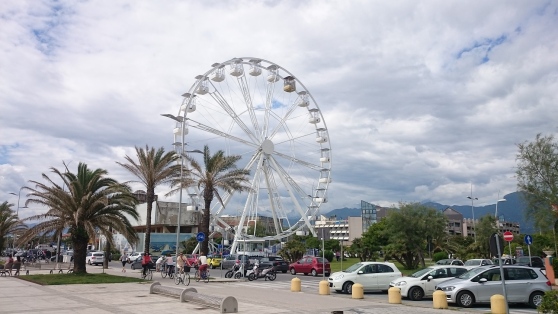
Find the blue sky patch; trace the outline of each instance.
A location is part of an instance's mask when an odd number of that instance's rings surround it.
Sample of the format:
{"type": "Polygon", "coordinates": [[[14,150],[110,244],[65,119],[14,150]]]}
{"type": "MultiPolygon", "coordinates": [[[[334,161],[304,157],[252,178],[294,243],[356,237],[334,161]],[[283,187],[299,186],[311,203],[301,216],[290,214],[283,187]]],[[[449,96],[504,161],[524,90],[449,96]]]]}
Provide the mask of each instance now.
{"type": "Polygon", "coordinates": [[[457,55],[457,59],[461,59],[465,55],[471,52],[476,51],[484,51],[484,55],[482,59],[481,58],[481,63],[485,63],[489,61],[489,53],[494,47],[502,44],[506,41],[507,37],[506,35],[501,35],[500,37],[492,39],[491,38],[487,38],[480,42],[476,42],[470,47],[464,48],[460,51],[459,51],[457,55]]]}

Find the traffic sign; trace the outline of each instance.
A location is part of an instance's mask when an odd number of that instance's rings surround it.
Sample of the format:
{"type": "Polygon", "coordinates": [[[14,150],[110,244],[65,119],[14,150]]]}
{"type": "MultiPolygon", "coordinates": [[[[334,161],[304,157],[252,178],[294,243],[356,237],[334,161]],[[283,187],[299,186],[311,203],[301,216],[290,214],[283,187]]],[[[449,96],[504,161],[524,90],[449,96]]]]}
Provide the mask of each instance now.
{"type": "Polygon", "coordinates": [[[526,236],[525,234],[524,240],[527,245],[532,245],[533,241],[532,236],[527,234],[526,236]]]}
{"type": "Polygon", "coordinates": [[[196,238],[198,242],[203,242],[205,239],[205,234],[203,232],[199,232],[198,234],[197,232],[196,238]]]}
{"type": "Polygon", "coordinates": [[[508,231],[507,231],[503,233],[503,239],[508,242],[511,242],[512,241],[514,237],[512,232],[508,231]]]}

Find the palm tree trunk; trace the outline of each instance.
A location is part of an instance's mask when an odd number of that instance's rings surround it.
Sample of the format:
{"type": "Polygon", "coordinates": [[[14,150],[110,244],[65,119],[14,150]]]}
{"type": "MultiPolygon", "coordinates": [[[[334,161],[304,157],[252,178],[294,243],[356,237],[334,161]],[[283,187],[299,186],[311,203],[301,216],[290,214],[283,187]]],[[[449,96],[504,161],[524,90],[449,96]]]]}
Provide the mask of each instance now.
{"type": "Polygon", "coordinates": [[[152,205],[155,197],[154,196],[154,188],[152,188],[147,190],[146,197],[147,206],[146,223],[145,241],[144,246],[144,252],[150,252],[150,245],[151,227],[152,205]]]}
{"type": "Polygon", "coordinates": [[[77,274],[82,274],[86,273],[86,261],[87,247],[89,239],[88,235],[83,227],[79,227],[71,230],[72,236],[71,234],[74,251],[74,267],[73,272],[77,274]]]}
{"type": "Polygon", "coordinates": [[[205,200],[205,205],[203,211],[202,222],[200,230],[205,234],[205,238],[201,245],[200,249],[200,253],[205,253],[207,256],[208,252],[209,233],[210,215],[210,210],[211,200],[205,200]]]}

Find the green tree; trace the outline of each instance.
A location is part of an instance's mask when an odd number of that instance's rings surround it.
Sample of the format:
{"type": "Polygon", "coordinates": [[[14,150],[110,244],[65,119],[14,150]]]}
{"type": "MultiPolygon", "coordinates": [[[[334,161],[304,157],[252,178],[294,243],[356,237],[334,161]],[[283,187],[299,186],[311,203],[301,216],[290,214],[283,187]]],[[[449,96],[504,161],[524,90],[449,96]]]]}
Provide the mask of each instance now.
{"type": "Polygon", "coordinates": [[[516,157],[517,163],[517,168],[516,173],[518,181],[518,190],[523,192],[529,206],[524,214],[526,218],[533,221],[536,227],[545,230],[549,230],[556,218],[556,212],[558,212],[558,144],[553,135],[545,136],[538,134],[533,142],[525,142],[518,145],[519,151],[516,157]]]}
{"type": "Polygon", "coordinates": [[[361,262],[362,261],[367,261],[371,259],[372,259],[373,255],[371,247],[366,238],[355,238],[353,240],[349,250],[351,254],[358,256],[361,262]]]}
{"type": "Polygon", "coordinates": [[[74,250],[74,273],[86,273],[86,253],[88,241],[97,233],[105,236],[108,242],[113,242],[112,230],[117,231],[127,238],[130,243],[136,243],[137,236],[128,218],[137,219],[138,215],[135,209],[137,201],[127,185],[121,184],[111,178],[106,177],[107,171],[102,169],[90,170],[85,163],[79,163],[76,174],[69,171],[61,172],[55,168],[50,169],[61,180],[62,186],[45,174],[41,175],[47,182],[46,184],[35,181],[29,181],[35,184],[35,188],[24,188],[29,191],[27,204],[36,204],[44,206],[48,209],[46,213],[29,217],[28,220],[40,222],[25,232],[19,239],[19,243],[25,243],[37,235],[49,232],[56,234],[67,228],[71,236],[72,246],[74,250]]]}
{"type": "Polygon", "coordinates": [[[139,182],[143,184],[146,190],[146,204],[147,208],[146,219],[146,227],[144,252],[150,252],[151,220],[153,203],[155,199],[155,188],[162,184],[171,183],[177,180],[180,176],[181,165],[177,162],[180,158],[175,152],[166,152],[162,147],[156,150],[147,146],[144,148],[135,147],[138,162],[134,161],[130,156],[125,157],[127,163],[116,162],[137,177],[140,181],[129,181],[132,182],[139,182]]]}
{"type": "Polygon", "coordinates": [[[253,235],[257,237],[264,237],[268,235],[265,228],[262,224],[257,224],[255,227],[252,225],[249,226],[246,233],[249,235],[253,235]]]}
{"type": "Polygon", "coordinates": [[[4,250],[5,247],[7,247],[7,239],[8,235],[11,235],[13,240],[15,234],[21,232],[27,228],[26,225],[21,222],[15,211],[10,208],[14,205],[9,203],[5,200],[0,206],[0,252],[4,250]]]}
{"type": "Polygon", "coordinates": [[[445,233],[445,229],[447,224],[447,219],[441,212],[418,203],[410,203],[406,204],[402,203],[399,209],[391,211],[385,219],[386,221],[385,231],[390,243],[384,247],[385,253],[395,259],[407,269],[415,269],[421,262],[422,267],[425,267],[424,257],[427,246],[427,238],[429,237],[433,239],[439,237],[441,233],[445,233]]]}
{"type": "Polygon", "coordinates": [[[191,237],[187,240],[179,242],[183,253],[193,252],[198,243],[196,238],[195,237],[191,237]]]}
{"type": "Polygon", "coordinates": [[[321,249],[322,243],[321,245],[321,240],[316,237],[314,237],[311,235],[304,240],[304,244],[305,248],[310,249],[321,249]]]}
{"type": "MultiPolygon", "coordinates": [[[[493,234],[497,232],[496,223],[496,219],[493,215],[487,214],[485,216],[481,217],[475,227],[477,238],[477,242],[474,242],[470,247],[471,251],[474,252],[475,257],[487,258],[491,258],[490,249],[490,239],[493,234]]],[[[465,260],[473,256],[463,257],[465,260]]]]}
{"type": "MultiPolygon", "coordinates": [[[[191,180],[196,183],[198,188],[203,196],[204,202],[203,214],[200,225],[200,231],[206,234],[205,240],[201,244],[200,251],[208,254],[208,249],[210,218],[210,210],[213,199],[216,198],[223,207],[224,205],[219,189],[231,194],[237,192],[250,191],[249,180],[249,170],[241,169],[236,169],[236,162],[240,160],[242,156],[234,155],[226,157],[224,151],[220,150],[213,155],[210,152],[209,147],[205,145],[203,153],[203,165],[190,156],[184,157],[189,161],[191,169],[190,175],[192,176],[191,180]]],[[[182,183],[183,186],[188,184],[182,183]]]]}
{"type": "Polygon", "coordinates": [[[306,250],[304,245],[301,240],[296,236],[294,239],[287,241],[280,251],[279,250],[278,255],[282,257],[287,261],[291,263],[297,261],[304,256],[306,250]]]}

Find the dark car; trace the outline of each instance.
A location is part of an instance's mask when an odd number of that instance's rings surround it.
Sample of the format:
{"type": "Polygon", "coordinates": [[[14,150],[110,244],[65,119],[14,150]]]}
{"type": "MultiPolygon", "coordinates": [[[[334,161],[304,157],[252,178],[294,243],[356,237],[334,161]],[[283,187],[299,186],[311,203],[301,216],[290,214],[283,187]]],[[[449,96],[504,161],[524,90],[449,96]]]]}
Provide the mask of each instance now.
{"type": "Polygon", "coordinates": [[[516,258],[516,263],[517,265],[534,267],[539,268],[543,270],[545,269],[545,265],[544,261],[541,257],[537,256],[531,256],[529,259],[529,256],[522,256],[516,258]]]}
{"type": "Polygon", "coordinates": [[[275,271],[285,273],[289,270],[289,265],[282,257],[276,256],[271,256],[267,257],[262,257],[259,261],[260,268],[261,267],[266,267],[273,266],[275,270],[275,271]]]}
{"type": "MultiPolygon", "coordinates": [[[[132,270],[138,269],[142,269],[142,263],[141,259],[137,259],[136,261],[132,262],[130,266],[132,270]]],[[[156,267],[155,263],[159,257],[157,256],[153,256],[153,255],[151,256],[152,262],[150,265],[150,269],[155,269],[156,267]]]]}

